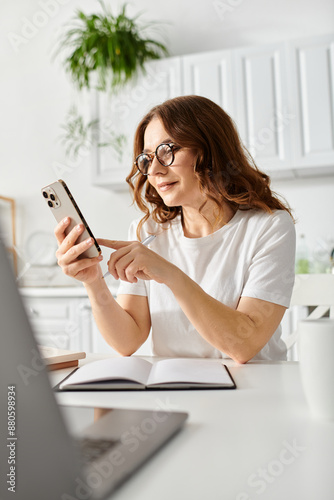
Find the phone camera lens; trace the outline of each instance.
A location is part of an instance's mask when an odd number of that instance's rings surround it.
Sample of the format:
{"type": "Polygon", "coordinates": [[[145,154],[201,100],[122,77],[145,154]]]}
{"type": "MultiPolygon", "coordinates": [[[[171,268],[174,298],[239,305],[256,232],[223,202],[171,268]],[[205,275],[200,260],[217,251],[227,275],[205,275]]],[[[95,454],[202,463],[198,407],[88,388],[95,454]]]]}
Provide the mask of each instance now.
{"type": "Polygon", "coordinates": [[[44,198],[48,198],[48,193],[45,191],[43,191],[43,194],[44,198]]]}
{"type": "Polygon", "coordinates": [[[55,201],[55,197],[52,193],[50,196],[50,197],[52,201],[55,201]]]}
{"type": "Polygon", "coordinates": [[[53,205],[52,201],[49,200],[48,203],[49,206],[52,207],[53,207],[53,205]]]}

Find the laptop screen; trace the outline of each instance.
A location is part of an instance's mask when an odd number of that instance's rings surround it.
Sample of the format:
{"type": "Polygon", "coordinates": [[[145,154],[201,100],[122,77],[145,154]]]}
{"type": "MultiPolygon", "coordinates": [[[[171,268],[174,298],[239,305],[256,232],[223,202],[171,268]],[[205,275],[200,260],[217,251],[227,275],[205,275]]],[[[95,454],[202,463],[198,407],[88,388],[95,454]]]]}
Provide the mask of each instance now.
{"type": "Polygon", "coordinates": [[[38,484],[39,498],[60,498],[63,491],[71,491],[73,477],[77,476],[76,455],[51,388],[45,366],[40,357],[35,338],[19,293],[4,244],[0,239],[0,394],[1,408],[7,411],[1,411],[0,422],[0,430],[2,434],[2,443],[6,442],[9,446],[1,446],[0,455],[0,470],[2,475],[0,483],[0,499],[13,498],[17,500],[36,500],[36,485],[38,484]]]}

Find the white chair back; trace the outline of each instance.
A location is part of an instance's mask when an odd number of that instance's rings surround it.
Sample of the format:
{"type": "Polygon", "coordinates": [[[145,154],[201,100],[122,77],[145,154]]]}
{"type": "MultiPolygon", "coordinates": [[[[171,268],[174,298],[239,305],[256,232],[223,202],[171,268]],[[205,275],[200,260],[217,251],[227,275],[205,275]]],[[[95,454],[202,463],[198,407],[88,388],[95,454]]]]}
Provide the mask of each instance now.
{"type": "MultiPolygon", "coordinates": [[[[292,295],[290,308],[297,306],[313,306],[314,308],[305,319],[319,319],[329,312],[329,317],[334,317],[334,274],[302,274],[296,276],[294,287],[292,295]]],[[[284,339],[288,350],[294,345],[297,339],[297,330],[284,339]]]]}

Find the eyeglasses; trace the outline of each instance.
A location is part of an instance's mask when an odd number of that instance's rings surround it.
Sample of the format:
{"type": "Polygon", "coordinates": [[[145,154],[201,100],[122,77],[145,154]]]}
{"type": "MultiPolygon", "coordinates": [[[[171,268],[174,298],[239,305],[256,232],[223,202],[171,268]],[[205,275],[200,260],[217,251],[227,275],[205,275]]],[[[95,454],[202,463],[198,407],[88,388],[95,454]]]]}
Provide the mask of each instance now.
{"type": "Polygon", "coordinates": [[[182,148],[173,143],[163,143],[158,145],[155,151],[150,153],[142,153],[137,156],[134,163],[140,172],[144,175],[148,175],[149,166],[150,167],[155,156],[161,165],[167,167],[171,165],[174,161],[175,157],[174,152],[182,148]]]}

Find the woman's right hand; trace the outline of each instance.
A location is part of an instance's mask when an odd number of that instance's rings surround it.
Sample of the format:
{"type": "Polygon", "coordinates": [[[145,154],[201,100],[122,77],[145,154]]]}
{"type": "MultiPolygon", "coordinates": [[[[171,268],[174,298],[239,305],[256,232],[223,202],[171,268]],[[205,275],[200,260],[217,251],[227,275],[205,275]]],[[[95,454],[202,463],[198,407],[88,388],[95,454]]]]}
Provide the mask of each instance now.
{"type": "Polygon", "coordinates": [[[97,279],[102,277],[102,271],[99,262],[103,259],[102,255],[92,258],[79,258],[82,253],[94,244],[93,238],[89,238],[81,243],[76,244],[76,241],[79,236],[84,230],[83,224],[79,224],[72,229],[68,235],[65,235],[65,231],[70,223],[70,218],[66,216],[56,227],[54,231],[58,244],[58,249],[56,253],[58,263],[65,275],[72,277],[84,283],[89,284],[97,279]]]}

